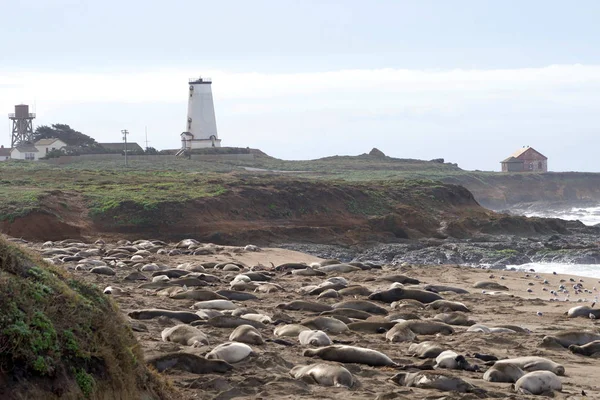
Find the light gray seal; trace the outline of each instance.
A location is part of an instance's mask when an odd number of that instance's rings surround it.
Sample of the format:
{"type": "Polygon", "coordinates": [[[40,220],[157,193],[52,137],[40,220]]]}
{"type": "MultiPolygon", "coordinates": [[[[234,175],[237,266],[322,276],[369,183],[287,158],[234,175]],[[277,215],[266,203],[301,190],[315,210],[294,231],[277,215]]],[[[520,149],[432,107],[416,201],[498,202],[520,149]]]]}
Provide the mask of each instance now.
{"type": "Polygon", "coordinates": [[[398,365],[386,355],[378,351],[370,349],[352,346],[342,345],[333,345],[331,346],[323,347],[316,349],[308,349],[304,351],[303,355],[307,357],[318,357],[324,360],[333,361],[344,363],[350,363],[365,364],[371,366],[394,366],[398,365]]]}
{"type": "Polygon", "coordinates": [[[337,303],[332,306],[334,309],[341,308],[346,308],[358,310],[366,312],[377,315],[387,315],[389,311],[371,302],[362,300],[351,300],[349,301],[345,301],[337,303]]]}
{"type": "Polygon", "coordinates": [[[594,309],[586,305],[587,306],[577,306],[572,308],[568,310],[567,314],[568,318],[582,317],[589,318],[590,314],[594,316],[594,318],[599,319],[600,319],[600,309],[594,309]]]}
{"type": "Polygon", "coordinates": [[[573,353],[588,356],[596,356],[600,355],[600,339],[586,344],[582,346],[575,345],[571,345],[567,348],[573,353]]]}
{"type": "Polygon", "coordinates": [[[275,328],[274,333],[276,337],[296,337],[303,331],[307,331],[312,329],[304,325],[296,324],[288,324],[286,325],[282,325],[275,328]]]}
{"type": "Polygon", "coordinates": [[[562,384],[559,378],[553,373],[549,371],[535,371],[523,375],[515,384],[515,390],[519,393],[531,395],[539,395],[556,390],[561,391],[562,389],[562,384]]]}
{"type": "Polygon", "coordinates": [[[388,304],[399,300],[410,299],[416,300],[422,303],[431,303],[437,300],[442,300],[442,297],[435,293],[423,290],[417,289],[394,288],[387,290],[374,293],[367,297],[370,300],[380,301],[388,304]]]}
{"type": "Polygon", "coordinates": [[[520,367],[515,364],[511,363],[496,363],[483,374],[483,379],[490,382],[499,382],[514,383],[524,375],[525,373],[520,367]]]}
{"type": "Polygon", "coordinates": [[[219,359],[231,364],[241,361],[247,357],[253,352],[251,347],[244,343],[234,342],[227,342],[229,343],[224,343],[217,346],[205,356],[208,359],[219,359]]]}
{"type": "Polygon", "coordinates": [[[410,345],[408,351],[408,355],[413,357],[424,358],[437,358],[445,349],[441,346],[434,342],[426,341],[421,343],[414,343],[410,345]]]}
{"type": "Polygon", "coordinates": [[[162,340],[168,342],[173,342],[188,346],[198,347],[204,345],[208,345],[209,343],[208,337],[203,332],[196,328],[185,324],[181,324],[173,327],[164,329],[161,333],[162,340]]]}
{"type": "Polygon", "coordinates": [[[549,346],[558,344],[563,347],[567,348],[571,345],[576,345],[581,346],[586,344],[600,339],[600,334],[592,331],[582,330],[566,330],[554,334],[550,336],[545,336],[542,341],[542,346],[549,346]]]}
{"type": "Polygon", "coordinates": [[[450,391],[464,393],[476,392],[482,390],[475,387],[475,386],[457,377],[449,376],[438,373],[421,371],[413,373],[405,372],[401,372],[393,376],[390,380],[400,386],[415,387],[425,389],[436,389],[442,391],[450,391]]]}
{"type": "Polygon", "coordinates": [[[432,302],[425,307],[428,309],[438,310],[439,309],[451,311],[470,312],[470,310],[467,306],[462,303],[454,301],[444,300],[437,300],[432,302]]]}
{"type": "Polygon", "coordinates": [[[470,320],[467,315],[459,312],[452,312],[450,313],[443,313],[435,315],[433,319],[446,323],[450,325],[461,326],[470,326],[475,324],[475,321],[470,320]]]}
{"type": "Polygon", "coordinates": [[[565,368],[561,365],[546,358],[534,356],[528,356],[524,357],[521,357],[496,361],[493,365],[510,363],[517,366],[526,372],[539,371],[549,371],[561,376],[565,374],[565,368]]]}
{"type": "Polygon", "coordinates": [[[332,342],[325,332],[318,330],[306,330],[299,333],[298,337],[300,344],[305,346],[309,345],[314,346],[328,346],[332,344],[332,342]]]}
{"type": "Polygon", "coordinates": [[[416,334],[425,335],[434,335],[439,333],[445,335],[450,335],[455,332],[453,328],[449,325],[442,322],[431,320],[410,320],[408,321],[401,322],[397,324],[399,329],[405,327],[411,330],[416,334]]]}
{"type": "Polygon", "coordinates": [[[155,367],[158,372],[162,372],[168,369],[174,369],[188,372],[196,374],[224,373],[234,368],[230,364],[222,360],[213,360],[188,353],[180,352],[178,353],[172,353],[158,356],[147,359],[146,363],[155,367]]]}
{"type": "Polygon", "coordinates": [[[372,292],[371,290],[363,286],[359,285],[352,285],[342,289],[338,290],[338,293],[344,296],[368,296],[373,293],[372,292]]]}
{"type": "Polygon", "coordinates": [[[412,341],[416,339],[416,335],[410,328],[406,326],[401,323],[396,323],[390,330],[386,332],[385,337],[387,341],[394,343],[412,341]]]}
{"type": "Polygon", "coordinates": [[[229,337],[229,341],[233,342],[237,342],[249,344],[260,345],[264,344],[264,341],[260,332],[254,327],[250,325],[240,325],[231,333],[229,337]]]}
{"type": "Polygon", "coordinates": [[[464,356],[455,352],[451,350],[445,350],[436,357],[436,364],[434,365],[434,369],[444,368],[449,369],[463,370],[470,371],[476,371],[479,369],[478,366],[474,366],[470,365],[464,356]]]}
{"type": "Polygon", "coordinates": [[[301,321],[301,325],[317,330],[321,330],[335,334],[339,334],[348,330],[348,326],[343,322],[337,319],[328,317],[317,317],[306,319],[301,321]]]}
{"type": "Polygon", "coordinates": [[[289,372],[292,377],[296,379],[300,379],[306,383],[323,385],[324,386],[330,386],[351,388],[354,384],[354,379],[351,373],[345,368],[343,366],[320,363],[303,366],[296,366],[289,372]]]}

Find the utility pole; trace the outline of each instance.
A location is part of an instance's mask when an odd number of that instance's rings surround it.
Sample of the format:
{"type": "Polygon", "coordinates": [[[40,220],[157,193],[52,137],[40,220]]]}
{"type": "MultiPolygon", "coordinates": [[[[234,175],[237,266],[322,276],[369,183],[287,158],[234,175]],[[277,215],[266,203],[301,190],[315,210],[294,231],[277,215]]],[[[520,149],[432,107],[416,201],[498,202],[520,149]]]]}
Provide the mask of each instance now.
{"type": "Polygon", "coordinates": [[[121,131],[121,132],[123,135],[124,145],[125,157],[125,161],[126,167],[128,167],[127,148],[127,136],[129,133],[127,129],[121,131]]]}
{"type": "Polygon", "coordinates": [[[146,153],[148,150],[148,144],[149,142],[147,138],[147,127],[145,127],[145,135],[146,153]]]}

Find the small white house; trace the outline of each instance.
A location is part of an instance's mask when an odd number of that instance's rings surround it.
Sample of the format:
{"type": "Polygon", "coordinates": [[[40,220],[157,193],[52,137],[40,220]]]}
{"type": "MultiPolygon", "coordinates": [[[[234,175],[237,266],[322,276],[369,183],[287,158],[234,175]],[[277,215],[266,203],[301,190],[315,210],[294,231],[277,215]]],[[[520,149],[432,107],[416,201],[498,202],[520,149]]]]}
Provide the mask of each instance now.
{"type": "Polygon", "coordinates": [[[41,139],[34,143],[40,154],[38,158],[43,157],[51,151],[62,149],[68,145],[59,139],[55,138],[50,138],[46,139],[41,139]]]}
{"type": "Polygon", "coordinates": [[[13,148],[10,154],[10,159],[21,160],[35,161],[39,159],[39,150],[34,146],[30,144],[21,144],[13,148]]]}

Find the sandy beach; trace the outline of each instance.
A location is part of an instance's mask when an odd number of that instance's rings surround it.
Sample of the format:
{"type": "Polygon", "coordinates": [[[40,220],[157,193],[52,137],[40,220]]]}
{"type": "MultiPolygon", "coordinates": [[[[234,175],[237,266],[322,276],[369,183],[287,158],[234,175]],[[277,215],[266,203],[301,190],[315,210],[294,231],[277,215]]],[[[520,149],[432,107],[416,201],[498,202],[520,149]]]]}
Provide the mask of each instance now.
{"type": "MultiPolygon", "coordinates": [[[[116,275],[107,276],[90,273],[83,268],[75,271],[76,261],[62,264],[78,278],[95,284],[101,289],[107,286],[119,287],[129,292],[126,296],[114,297],[123,313],[149,308],[188,311],[195,301],[174,299],[157,293],[159,289],[140,288],[141,281],[128,281],[123,279],[146,262],[173,268],[185,263],[202,264],[231,262],[246,266],[237,272],[206,268],[206,273],[218,277],[219,281],[197,289],[210,290],[229,289],[229,282],[238,274],[251,269],[274,274],[270,282],[280,285],[283,290],[267,293],[253,292],[259,299],[233,303],[241,307],[249,307],[276,320],[284,318],[293,324],[318,313],[277,309],[279,303],[302,300],[331,305],[344,300],[366,300],[366,296],[349,296],[321,299],[301,292],[302,287],[319,284],[330,277],[341,276],[351,285],[361,285],[373,292],[388,289],[392,282],[381,280],[384,276],[402,274],[420,281],[417,287],[433,284],[443,284],[468,290],[468,294],[442,292],[443,299],[461,302],[469,308],[468,317],[475,322],[489,326],[514,325],[527,329],[532,333],[485,333],[466,332],[468,326],[454,326],[455,333],[450,335],[417,335],[416,342],[431,341],[465,356],[471,364],[479,366],[480,371],[442,370],[443,374],[459,377],[484,390],[486,394],[444,392],[435,390],[396,386],[390,379],[399,368],[369,366],[361,364],[344,364],[359,382],[350,389],[309,384],[291,377],[288,372],[295,366],[321,362],[331,364],[337,363],[302,356],[304,347],[293,337],[284,338],[291,346],[272,342],[251,346],[255,354],[233,365],[233,370],[223,374],[194,374],[172,369],[163,373],[180,393],[182,399],[215,399],[245,398],[280,399],[307,398],[334,399],[344,395],[354,399],[403,399],[530,398],[512,391],[510,383],[491,383],[481,379],[487,367],[482,360],[471,357],[474,353],[494,355],[500,359],[524,356],[541,356],[563,365],[567,373],[560,377],[563,392],[555,392],[554,397],[560,399],[600,398],[600,386],[597,381],[600,371],[600,361],[595,358],[574,354],[565,348],[549,348],[540,346],[544,336],[569,329],[598,331],[599,323],[588,318],[568,318],[565,314],[573,305],[591,305],[600,283],[594,278],[581,278],[583,287],[594,292],[577,295],[570,291],[569,302],[562,293],[557,301],[550,301],[550,292],[563,284],[570,289],[580,277],[515,271],[491,270],[450,266],[384,266],[380,269],[363,270],[345,273],[333,272],[323,276],[300,276],[273,271],[273,267],[284,263],[319,262],[319,258],[298,252],[267,247],[256,252],[234,247],[217,247],[216,255],[150,255],[141,263],[129,263],[115,267],[116,275]],[[475,282],[494,281],[509,288],[501,294],[489,294],[494,291],[473,288],[475,282]]],[[[198,347],[185,346],[161,340],[161,331],[181,322],[160,316],[154,319],[131,321],[137,328],[135,334],[147,357],[181,351],[202,356],[219,344],[227,342],[232,329],[202,325],[198,327],[209,337],[210,345],[198,347]]],[[[410,342],[390,343],[385,340],[385,334],[348,331],[339,334],[328,334],[333,340],[382,352],[401,365],[423,362],[407,354],[410,342]]],[[[415,308],[410,310],[424,320],[434,317],[440,311],[415,308]]],[[[275,325],[260,330],[264,339],[275,339],[273,332],[275,325]]],[[[394,312],[388,303],[375,302],[390,313],[394,312]]],[[[29,246],[42,252],[41,244],[29,246]]],[[[382,320],[383,316],[373,316],[371,320],[382,320]]],[[[114,248],[116,244],[107,244],[104,248],[114,248]]],[[[144,273],[151,280],[151,273],[144,273]]]]}

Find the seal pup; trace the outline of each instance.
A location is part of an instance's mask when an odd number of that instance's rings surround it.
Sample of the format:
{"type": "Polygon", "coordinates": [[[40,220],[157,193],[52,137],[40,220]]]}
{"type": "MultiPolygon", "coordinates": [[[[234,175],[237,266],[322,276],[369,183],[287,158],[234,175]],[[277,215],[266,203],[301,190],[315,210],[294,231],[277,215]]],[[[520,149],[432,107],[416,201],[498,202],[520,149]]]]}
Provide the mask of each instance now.
{"type": "Polygon", "coordinates": [[[217,346],[205,356],[208,359],[219,359],[231,364],[241,361],[247,357],[253,352],[251,347],[244,343],[234,342],[227,342],[217,346]]]}
{"type": "Polygon", "coordinates": [[[290,374],[293,378],[302,380],[307,383],[313,383],[325,386],[330,386],[351,388],[355,383],[353,375],[345,368],[343,366],[320,363],[303,366],[296,366],[290,370],[290,374]]]}
{"type": "Polygon", "coordinates": [[[162,372],[168,369],[174,369],[188,372],[196,374],[224,373],[234,368],[230,364],[222,360],[207,359],[190,353],[179,352],[177,353],[173,353],[161,355],[147,359],[145,363],[152,365],[158,372],[162,372]]]}
{"type": "Polygon", "coordinates": [[[396,322],[380,321],[361,321],[357,322],[354,322],[347,324],[348,328],[352,331],[365,333],[372,334],[378,334],[385,333],[396,325],[396,322]]]}
{"type": "Polygon", "coordinates": [[[234,310],[239,307],[229,300],[223,300],[219,299],[217,300],[209,300],[197,302],[190,308],[197,309],[203,309],[224,310],[234,310]]]}
{"type": "Polygon", "coordinates": [[[360,347],[345,345],[333,345],[314,349],[308,349],[303,352],[304,357],[318,357],[324,360],[333,361],[344,363],[350,363],[365,364],[371,366],[394,366],[398,365],[386,355],[378,351],[360,347]]]}
{"type": "Polygon", "coordinates": [[[117,296],[131,296],[131,293],[126,290],[123,289],[115,286],[109,286],[104,289],[103,293],[108,295],[117,296]]]}
{"type": "Polygon", "coordinates": [[[258,329],[264,329],[268,327],[261,322],[245,319],[240,317],[236,317],[228,315],[220,315],[218,316],[212,317],[205,321],[197,321],[192,324],[203,325],[207,325],[215,327],[224,328],[235,328],[241,325],[245,325],[245,324],[253,326],[258,329]]]}
{"type": "Polygon", "coordinates": [[[483,379],[490,382],[499,382],[514,383],[524,375],[525,375],[525,372],[515,364],[507,362],[509,363],[496,363],[483,374],[483,379]]]}
{"type": "MultiPolygon", "coordinates": [[[[226,297],[222,296],[217,293],[211,291],[205,290],[192,290],[184,291],[180,290],[174,293],[170,294],[169,293],[169,297],[175,299],[180,299],[200,301],[213,300],[226,300],[226,297]]],[[[174,288],[179,289],[178,286],[174,288]]]]}
{"type": "Polygon", "coordinates": [[[467,332],[483,333],[487,334],[494,333],[518,333],[514,331],[514,330],[506,328],[499,328],[489,327],[485,325],[481,324],[474,324],[467,329],[467,332]]]}
{"type": "Polygon", "coordinates": [[[363,311],[371,314],[380,315],[387,315],[389,311],[371,302],[362,300],[351,300],[349,301],[345,301],[333,304],[333,309],[341,308],[352,309],[363,311]]]}
{"type": "Polygon", "coordinates": [[[431,309],[435,310],[442,309],[457,312],[455,311],[466,312],[470,312],[470,309],[464,304],[460,302],[455,301],[443,300],[437,300],[430,303],[426,306],[426,309],[431,309]]]}
{"type": "Polygon", "coordinates": [[[436,364],[434,365],[434,369],[444,368],[449,369],[453,369],[471,371],[476,371],[480,369],[476,366],[473,366],[469,364],[465,357],[451,350],[446,350],[439,354],[436,358],[436,364]]]}
{"type": "Polygon", "coordinates": [[[296,300],[288,303],[281,303],[276,306],[276,308],[280,309],[298,311],[322,312],[327,311],[331,311],[333,308],[330,306],[325,304],[300,300],[296,300]]]}
{"type": "Polygon", "coordinates": [[[326,311],[319,314],[321,316],[330,316],[332,317],[341,315],[350,318],[364,320],[372,316],[370,313],[364,311],[346,308],[337,308],[330,311],[326,311]]]}
{"type": "Polygon", "coordinates": [[[493,365],[510,363],[517,366],[526,372],[539,371],[549,371],[561,376],[565,374],[565,370],[564,366],[546,358],[535,356],[528,356],[524,357],[521,357],[496,361],[493,365]]]}
{"type": "Polygon", "coordinates": [[[373,293],[372,292],[371,290],[363,286],[359,285],[352,285],[345,288],[338,290],[338,293],[343,296],[368,296],[373,293]]]}
{"type": "Polygon", "coordinates": [[[471,326],[475,324],[475,321],[470,320],[465,314],[458,312],[453,312],[449,313],[444,313],[438,314],[433,317],[434,320],[438,320],[442,322],[446,323],[450,325],[463,326],[471,326]]]}
{"type": "Polygon", "coordinates": [[[427,335],[434,335],[439,333],[445,335],[452,335],[455,331],[453,327],[447,324],[442,322],[431,320],[407,320],[409,321],[400,322],[396,325],[400,328],[405,327],[411,330],[416,334],[427,335]]]}
{"type": "Polygon", "coordinates": [[[482,289],[486,289],[500,291],[507,291],[510,289],[509,288],[496,282],[492,281],[478,281],[480,282],[476,282],[473,286],[475,288],[482,289]]]}
{"type": "Polygon", "coordinates": [[[306,319],[301,321],[301,325],[317,330],[321,330],[327,332],[338,334],[349,330],[348,326],[343,322],[337,319],[329,317],[317,317],[306,319]]]}
{"type": "Polygon", "coordinates": [[[413,357],[424,358],[437,358],[444,350],[444,348],[434,342],[428,341],[420,343],[414,343],[410,345],[408,351],[408,355],[413,357]]]}
{"type": "Polygon", "coordinates": [[[567,348],[573,353],[588,356],[600,356],[600,339],[586,344],[582,346],[575,345],[571,345],[567,348]]]}
{"type": "Polygon", "coordinates": [[[237,342],[244,343],[248,344],[261,345],[265,343],[260,332],[254,327],[250,325],[240,325],[230,334],[229,339],[230,342],[237,342]]]}
{"type": "Polygon", "coordinates": [[[549,346],[558,344],[563,347],[567,348],[571,345],[576,345],[581,346],[586,344],[600,339],[600,334],[592,331],[582,330],[565,330],[567,331],[562,331],[550,336],[545,336],[542,341],[542,346],[549,346]]]}
{"type": "Polygon", "coordinates": [[[450,391],[464,393],[468,393],[482,390],[458,377],[448,376],[439,373],[427,372],[422,371],[413,373],[407,372],[401,372],[390,378],[392,382],[400,386],[415,387],[425,389],[436,389],[442,391],[450,391]]]}
{"type": "Polygon", "coordinates": [[[189,323],[200,320],[201,317],[191,312],[179,311],[175,311],[159,309],[145,309],[141,310],[136,310],[129,313],[128,316],[134,319],[144,320],[151,319],[163,316],[169,318],[176,319],[184,323],[189,323]]]}
{"type": "Polygon", "coordinates": [[[332,342],[325,332],[318,330],[306,330],[299,333],[298,338],[301,345],[322,346],[328,346],[332,344],[332,342]]]}
{"type": "Polygon", "coordinates": [[[431,303],[437,300],[443,300],[442,297],[435,293],[423,290],[417,289],[396,288],[374,293],[367,297],[370,300],[380,301],[386,303],[391,303],[399,300],[410,299],[416,300],[422,303],[431,303]]]}
{"type": "Polygon", "coordinates": [[[280,325],[274,329],[274,336],[279,337],[297,337],[300,332],[310,330],[312,329],[304,325],[296,324],[287,324],[285,325],[280,325]]]}
{"type": "Polygon", "coordinates": [[[429,291],[437,293],[447,292],[451,292],[459,294],[470,294],[467,290],[460,288],[450,286],[430,284],[431,285],[427,285],[422,289],[429,291]]]}
{"type": "Polygon", "coordinates": [[[380,277],[376,280],[383,281],[387,281],[395,283],[408,284],[412,284],[417,285],[421,282],[418,279],[412,278],[405,275],[400,274],[397,274],[393,275],[389,275],[381,277],[380,277]]]}
{"type": "Polygon", "coordinates": [[[386,332],[385,337],[387,341],[394,343],[412,341],[416,340],[416,335],[410,328],[406,326],[401,323],[396,323],[390,330],[386,332]]]}
{"type": "Polygon", "coordinates": [[[209,345],[208,337],[203,332],[196,328],[185,324],[181,324],[173,327],[164,329],[161,333],[162,340],[166,342],[172,342],[194,347],[198,347],[204,345],[209,345]]]}
{"type": "Polygon", "coordinates": [[[514,385],[515,392],[531,395],[539,395],[556,390],[561,391],[562,389],[562,384],[559,378],[553,373],[549,371],[534,371],[526,374],[519,378],[514,385]]]}

